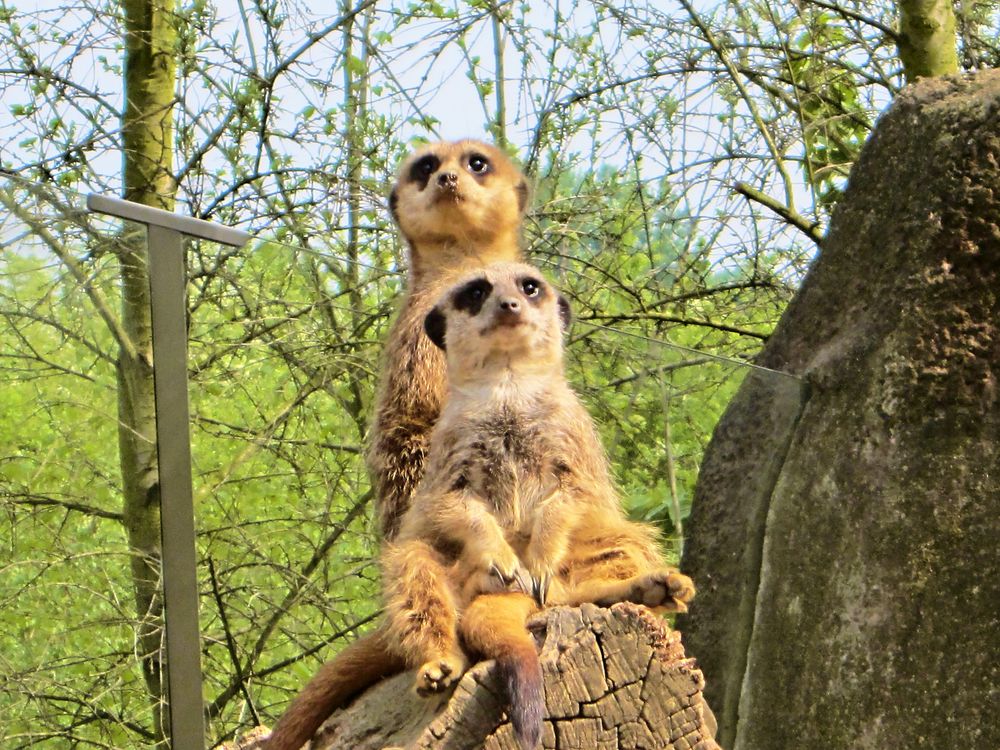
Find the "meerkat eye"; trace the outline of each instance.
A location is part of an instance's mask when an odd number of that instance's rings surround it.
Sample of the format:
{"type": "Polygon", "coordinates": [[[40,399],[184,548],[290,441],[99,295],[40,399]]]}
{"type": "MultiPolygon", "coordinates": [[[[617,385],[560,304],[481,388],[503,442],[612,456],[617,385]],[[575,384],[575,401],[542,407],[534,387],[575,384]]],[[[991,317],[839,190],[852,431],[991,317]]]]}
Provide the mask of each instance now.
{"type": "Polygon", "coordinates": [[[478,154],[474,154],[470,156],[468,163],[469,169],[476,174],[483,174],[489,169],[489,163],[485,156],[478,154]]]}
{"type": "Polygon", "coordinates": [[[534,279],[529,278],[522,281],[522,289],[525,295],[529,297],[535,297],[539,292],[540,286],[538,281],[534,279]]]}

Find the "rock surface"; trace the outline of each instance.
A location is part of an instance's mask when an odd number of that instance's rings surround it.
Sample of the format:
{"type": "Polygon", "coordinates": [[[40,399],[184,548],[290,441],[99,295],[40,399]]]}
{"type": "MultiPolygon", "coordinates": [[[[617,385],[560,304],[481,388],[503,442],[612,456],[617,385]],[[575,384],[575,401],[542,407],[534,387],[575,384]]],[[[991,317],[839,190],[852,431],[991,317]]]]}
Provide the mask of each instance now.
{"type": "Polygon", "coordinates": [[[690,521],[683,568],[699,585],[699,599],[678,624],[705,671],[723,745],[740,750],[799,748],[1000,748],[1000,658],[1000,403],[997,390],[1000,373],[1000,72],[925,81],[906,89],[882,118],[854,169],[818,258],[758,362],[802,377],[808,382],[808,402],[771,378],[748,378],[717,429],[705,458],[690,521]]]}

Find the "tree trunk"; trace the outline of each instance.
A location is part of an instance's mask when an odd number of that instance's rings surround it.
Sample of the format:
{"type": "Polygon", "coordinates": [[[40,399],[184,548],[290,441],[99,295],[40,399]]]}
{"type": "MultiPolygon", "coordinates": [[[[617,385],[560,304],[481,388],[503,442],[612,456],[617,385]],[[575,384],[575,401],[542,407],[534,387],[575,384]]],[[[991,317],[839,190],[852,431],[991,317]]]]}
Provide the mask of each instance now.
{"type": "Polygon", "coordinates": [[[952,0],[900,0],[899,5],[900,16],[898,46],[899,55],[903,64],[906,81],[911,84],[919,78],[946,75],[958,72],[956,24],[952,0]]]}
{"type": "Polygon", "coordinates": [[[699,477],[683,568],[699,584],[699,599],[680,623],[712,686],[707,698],[719,712],[721,744],[741,750],[1000,747],[1000,724],[995,720],[1000,574],[995,542],[1000,536],[1000,154],[1000,73],[992,71],[975,76],[926,80],[904,91],[879,123],[856,166],[818,258],[760,357],[760,363],[806,377],[811,393],[802,411],[766,378],[747,379],[714,434],[699,477]]]}
{"type": "MultiPolygon", "coordinates": [[[[156,448],[149,285],[145,238],[135,238],[133,232],[131,241],[118,244],[122,284],[122,323],[135,351],[118,353],[119,448],[123,487],[124,521],[132,557],[132,572],[139,629],[138,640],[143,673],[153,709],[156,736],[162,743],[166,736],[166,721],[162,709],[165,686],[161,661],[162,605],[160,593],[160,504],[156,448]]],[[[163,209],[173,208],[175,189],[172,173],[172,109],[174,100],[176,20],[173,0],[125,0],[122,4],[126,28],[124,69],[126,109],[123,122],[124,198],[163,209]]]]}
{"type": "MultiPolygon", "coordinates": [[[[554,608],[535,618],[530,625],[541,645],[540,657],[545,681],[547,716],[542,740],[543,748],[565,750],[720,750],[713,739],[714,719],[702,698],[703,678],[693,659],[686,658],[679,634],[646,609],[625,603],[605,610],[589,604],[579,608],[554,608]]],[[[347,708],[335,713],[316,734],[310,750],[377,750],[406,747],[410,750],[518,750],[499,697],[503,693],[493,674],[493,661],[475,665],[459,683],[449,699],[437,701],[420,698],[412,690],[413,673],[402,674],[376,685],[347,708]]],[[[253,733],[233,747],[250,748],[260,733],[253,733]]]]}

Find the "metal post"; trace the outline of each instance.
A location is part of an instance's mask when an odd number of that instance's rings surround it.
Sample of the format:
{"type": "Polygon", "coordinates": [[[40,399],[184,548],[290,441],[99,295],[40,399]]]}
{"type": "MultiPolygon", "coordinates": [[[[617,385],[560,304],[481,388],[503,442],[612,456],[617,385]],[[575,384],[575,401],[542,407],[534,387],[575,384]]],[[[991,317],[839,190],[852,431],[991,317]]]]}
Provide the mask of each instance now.
{"type": "Polygon", "coordinates": [[[204,750],[205,728],[200,653],[195,533],[192,484],[187,377],[187,314],[185,293],[186,277],[183,237],[187,235],[240,247],[250,238],[245,232],[118,199],[90,194],[87,208],[147,225],[158,463],[161,510],[162,571],[171,746],[175,750],[204,750]]]}

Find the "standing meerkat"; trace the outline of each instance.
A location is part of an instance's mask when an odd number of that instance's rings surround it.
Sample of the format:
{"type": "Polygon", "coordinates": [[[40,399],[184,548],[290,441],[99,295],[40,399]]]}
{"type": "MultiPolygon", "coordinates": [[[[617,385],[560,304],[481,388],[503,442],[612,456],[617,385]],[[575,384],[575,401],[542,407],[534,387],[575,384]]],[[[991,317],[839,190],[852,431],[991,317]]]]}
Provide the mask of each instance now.
{"type": "Polygon", "coordinates": [[[383,538],[390,541],[396,534],[412,492],[422,475],[428,434],[438,418],[445,392],[445,363],[440,351],[423,335],[424,318],[443,293],[461,275],[494,262],[521,260],[520,234],[528,193],[527,181],[518,168],[498,148],[474,140],[434,144],[417,151],[404,162],[390,197],[391,212],[409,248],[408,288],[399,313],[389,333],[367,457],[375,494],[375,505],[383,538]]]}
{"type": "Polygon", "coordinates": [[[563,376],[562,335],[570,315],[565,301],[531,265],[493,264],[463,280],[424,318],[427,336],[446,352],[449,390],[443,411],[430,436],[425,474],[415,491],[395,541],[383,553],[388,640],[410,667],[417,667],[416,688],[422,694],[443,690],[459,678],[467,665],[461,641],[479,654],[496,659],[507,686],[512,724],[523,749],[532,750],[539,743],[544,713],[541,670],[525,621],[539,604],[631,601],[670,611],[683,611],[695,592],[691,580],[663,563],[653,528],[628,521],[611,481],[607,461],[591,419],[563,376]],[[523,593],[497,593],[515,584],[523,593]]]}
{"type": "MultiPolygon", "coordinates": [[[[427,438],[439,414],[446,387],[444,357],[423,333],[424,318],[446,288],[464,273],[496,261],[511,261],[521,259],[520,233],[529,190],[526,178],[508,157],[492,145],[472,140],[427,145],[403,161],[389,199],[391,213],[408,246],[409,268],[406,294],[385,346],[383,374],[380,381],[367,458],[373,486],[380,530],[385,541],[394,538],[413,489],[422,476],[427,438]]],[[[404,670],[406,664],[388,645],[381,629],[350,644],[321,667],[280,718],[263,746],[271,750],[298,750],[330,713],[381,679],[404,670]]]]}

